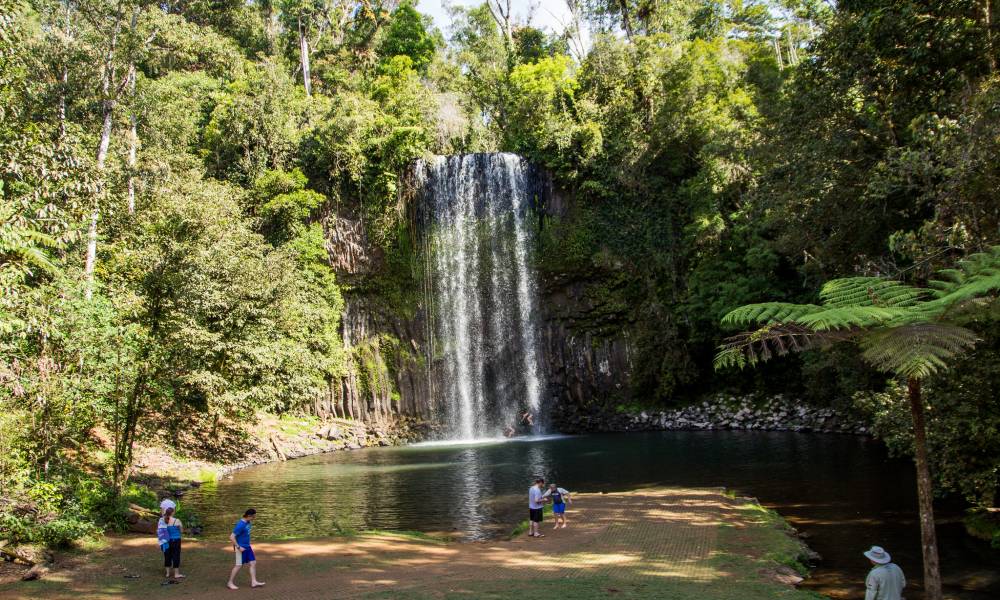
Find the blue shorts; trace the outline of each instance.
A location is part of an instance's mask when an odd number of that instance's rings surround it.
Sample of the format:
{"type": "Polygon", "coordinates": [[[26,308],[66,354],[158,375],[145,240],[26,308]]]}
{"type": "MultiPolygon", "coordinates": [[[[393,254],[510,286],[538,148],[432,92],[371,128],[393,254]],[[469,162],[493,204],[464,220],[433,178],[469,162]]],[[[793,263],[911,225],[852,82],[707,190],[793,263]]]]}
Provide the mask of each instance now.
{"type": "Polygon", "coordinates": [[[255,556],[252,547],[248,546],[243,548],[242,552],[237,552],[235,556],[235,565],[238,566],[245,564],[255,561],[255,556]]]}
{"type": "Polygon", "coordinates": [[[566,505],[565,503],[552,504],[552,509],[554,514],[565,514],[566,505]]]}

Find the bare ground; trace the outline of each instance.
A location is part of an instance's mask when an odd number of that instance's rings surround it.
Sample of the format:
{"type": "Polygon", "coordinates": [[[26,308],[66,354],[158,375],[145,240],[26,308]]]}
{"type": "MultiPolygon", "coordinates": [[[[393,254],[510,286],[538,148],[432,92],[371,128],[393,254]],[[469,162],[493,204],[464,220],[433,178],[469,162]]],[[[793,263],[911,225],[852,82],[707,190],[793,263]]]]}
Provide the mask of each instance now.
{"type": "Polygon", "coordinates": [[[394,534],[376,534],[353,537],[254,543],[261,578],[267,587],[250,590],[246,567],[240,575],[238,592],[223,587],[233,558],[229,546],[217,542],[185,541],[182,569],[189,577],[179,585],[162,586],[161,556],[154,540],[148,537],[114,537],[105,549],[64,559],[43,581],[0,585],[1,598],[181,598],[204,599],[248,597],[289,600],[323,598],[510,598],[554,594],[590,598],[756,599],[807,598],[812,595],[767,579],[777,565],[766,558],[773,552],[776,538],[773,524],[758,519],[744,500],[731,499],[714,490],[655,489],[625,493],[579,495],[571,506],[569,528],[556,530],[546,521],[542,540],[523,536],[510,540],[481,543],[445,543],[394,534]]]}

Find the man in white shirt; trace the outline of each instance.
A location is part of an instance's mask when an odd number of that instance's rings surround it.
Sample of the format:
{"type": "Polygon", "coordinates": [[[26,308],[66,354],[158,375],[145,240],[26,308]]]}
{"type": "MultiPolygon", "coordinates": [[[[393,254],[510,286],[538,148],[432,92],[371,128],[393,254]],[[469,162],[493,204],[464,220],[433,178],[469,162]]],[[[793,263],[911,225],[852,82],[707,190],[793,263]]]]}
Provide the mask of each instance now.
{"type": "Polygon", "coordinates": [[[865,600],[902,600],[901,594],[906,584],[902,570],[892,562],[889,553],[882,548],[874,545],[870,550],[864,553],[873,566],[866,579],[866,593],[865,600]]]}
{"type": "Polygon", "coordinates": [[[543,519],[544,493],[543,491],[544,483],[544,479],[538,477],[529,489],[529,537],[544,537],[540,530],[541,523],[543,519]]]}

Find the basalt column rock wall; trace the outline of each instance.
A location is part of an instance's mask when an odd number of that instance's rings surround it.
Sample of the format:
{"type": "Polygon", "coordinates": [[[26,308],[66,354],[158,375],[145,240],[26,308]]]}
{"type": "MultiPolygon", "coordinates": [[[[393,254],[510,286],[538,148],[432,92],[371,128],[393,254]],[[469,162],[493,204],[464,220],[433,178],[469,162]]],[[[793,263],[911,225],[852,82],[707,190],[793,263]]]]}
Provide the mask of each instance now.
{"type": "MultiPolygon", "coordinates": [[[[605,274],[558,273],[550,271],[541,272],[544,353],[547,378],[551,395],[549,418],[553,429],[564,432],[619,429],[615,415],[617,406],[629,403],[634,354],[629,322],[619,307],[610,306],[601,291],[605,274]]],[[[546,186],[543,227],[552,227],[560,222],[574,219],[575,206],[573,194],[558,188],[550,179],[546,186]]]]}
{"type": "Polygon", "coordinates": [[[317,415],[361,420],[368,423],[384,423],[402,419],[427,420],[431,418],[428,379],[423,360],[425,321],[421,310],[399,310],[389,305],[369,283],[385,268],[385,253],[368,239],[362,220],[350,205],[332,208],[324,222],[328,254],[339,281],[344,288],[344,311],[341,318],[341,336],[347,356],[347,374],[330,384],[326,394],[316,400],[311,408],[317,415]]]}

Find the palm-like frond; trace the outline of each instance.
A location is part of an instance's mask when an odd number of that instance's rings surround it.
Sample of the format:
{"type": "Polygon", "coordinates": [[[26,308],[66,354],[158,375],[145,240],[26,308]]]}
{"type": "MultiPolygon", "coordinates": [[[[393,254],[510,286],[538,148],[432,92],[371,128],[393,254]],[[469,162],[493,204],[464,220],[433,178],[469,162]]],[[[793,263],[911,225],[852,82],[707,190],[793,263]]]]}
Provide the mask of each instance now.
{"type": "Polygon", "coordinates": [[[893,373],[908,378],[922,379],[947,368],[947,361],[975,345],[979,338],[975,333],[962,327],[938,323],[919,323],[911,325],[881,329],[869,332],[860,338],[864,359],[879,370],[893,373]]]}
{"type": "Polygon", "coordinates": [[[849,339],[857,333],[856,331],[818,331],[792,323],[786,324],[770,324],[753,331],[741,333],[726,340],[715,357],[714,364],[715,368],[754,366],[759,362],[764,362],[775,356],[782,356],[792,352],[798,352],[825,346],[849,339]]]}
{"type": "Polygon", "coordinates": [[[985,252],[972,255],[959,262],[956,268],[940,271],[929,289],[916,288],[896,281],[870,277],[857,277],[834,280],[823,286],[821,293],[822,305],[777,303],[752,304],[732,311],[722,321],[724,325],[763,325],[757,329],[728,338],[719,348],[715,361],[716,368],[752,365],[792,351],[805,350],[855,338],[861,344],[864,359],[878,369],[905,377],[921,379],[947,367],[948,361],[974,345],[977,339],[974,333],[953,323],[956,314],[963,309],[992,301],[1000,291],[1000,246],[985,252]]]}
{"type": "Polygon", "coordinates": [[[758,324],[782,323],[788,321],[792,321],[816,311],[822,311],[824,307],[808,304],[798,304],[778,302],[772,302],[747,305],[734,310],[725,315],[721,320],[722,326],[733,327],[739,327],[758,324]]]}
{"type": "Polygon", "coordinates": [[[846,308],[863,306],[886,307],[905,307],[912,306],[926,296],[926,291],[921,289],[906,285],[901,282],[874,277],[853,277],[833,280],[826,283],[821,290],[820,296],[824,306],[835,308],[846,308]]]}
{"type": "Polygon", "coordinates": [[[921,308],[930,316],[941,318],[962,307],[970,301],[1000,292],[1000,247],[993,247],[988,251],[971,255],[959,262],[956,268],[939,271],[936,278],[930,282],[933,291],[934,299],[925,303],[921,308]]]}
{"type": "Polygon", "coordinates": [[[833,307],[810,313],[794,319],[796,323],[816,331],[829,331],[856,328],[867,328],[883,326],[895,321],[903,320],[912,315],[912,310],[905,308],[872,306],[855,306],[833,307]]]}

